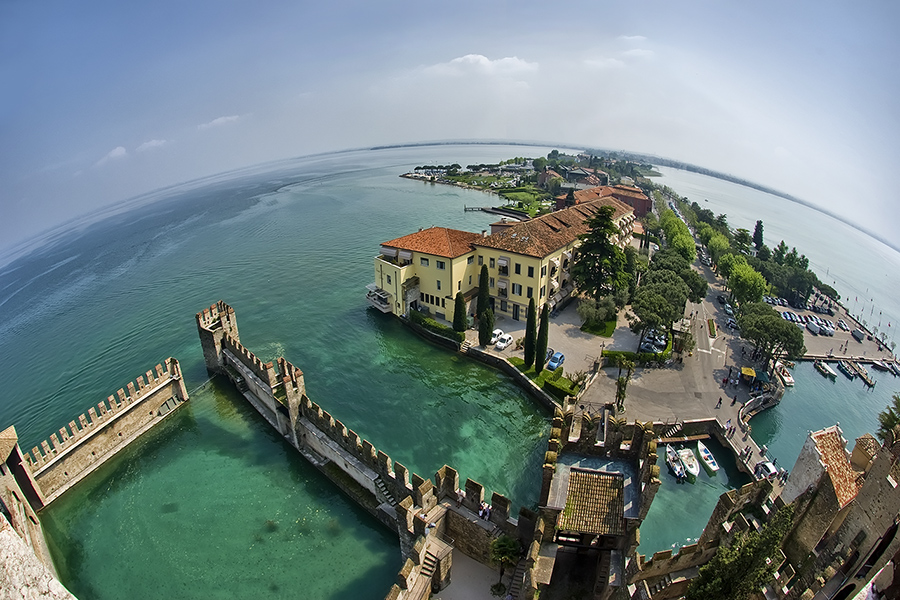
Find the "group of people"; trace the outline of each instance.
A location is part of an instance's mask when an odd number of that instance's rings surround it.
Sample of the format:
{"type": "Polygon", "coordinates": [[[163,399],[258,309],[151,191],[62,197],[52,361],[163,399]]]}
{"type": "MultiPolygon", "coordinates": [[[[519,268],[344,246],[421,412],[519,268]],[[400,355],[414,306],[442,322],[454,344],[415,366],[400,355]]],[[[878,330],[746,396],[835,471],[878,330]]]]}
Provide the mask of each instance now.
{"type": "MultiPolygon", "coordinates": [[[[481,518],[485,520],[489,520],[491,512],[491,506],[486,503],[487,502],[482,501],[479,508],[478,515],[481,518]]],[[[465,498],[465,492],[461,489],[457,489],[457,507],[461,506],[463,501],[465,498]]]]}

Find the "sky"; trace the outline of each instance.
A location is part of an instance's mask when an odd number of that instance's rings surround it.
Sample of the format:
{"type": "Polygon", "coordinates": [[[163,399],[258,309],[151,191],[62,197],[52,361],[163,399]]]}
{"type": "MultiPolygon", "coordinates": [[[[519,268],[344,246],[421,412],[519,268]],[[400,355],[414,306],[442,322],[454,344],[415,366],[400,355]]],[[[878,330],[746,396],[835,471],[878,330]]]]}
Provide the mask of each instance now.
{"type": "Polygon", "coordinates": [[[884,0],[856,3],[821,0],[738,2],[706,1],[468,2],[340,2],[208,0],[101,1],[1,0],[0,5],[0,253],[78,217],[159,188],[269,161],[349,148],[448,140],[532,141],[567,147],[634,151],[675,159],[735,175],[804,199],[892,241],[900,223],[900,206],[889,177],[900,154],[900,41],[900,3],[884,0]]]}

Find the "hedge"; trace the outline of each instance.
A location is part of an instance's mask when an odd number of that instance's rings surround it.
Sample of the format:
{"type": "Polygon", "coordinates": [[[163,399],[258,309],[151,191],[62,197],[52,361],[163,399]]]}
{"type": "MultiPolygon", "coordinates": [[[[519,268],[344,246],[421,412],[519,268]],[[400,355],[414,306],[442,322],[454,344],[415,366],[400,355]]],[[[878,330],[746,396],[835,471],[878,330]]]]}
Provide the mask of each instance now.
{"type": "Polygon", "coordinates": [[[562,399],[568,396],[575,396],[578,392],[578,386],[569,380],[565,379],[553,380],[548,378],[543,383],[543,389],[555,397],[562,399]]]}
{"type": "Polygon", "coordinates": [[[416,310],[410,310],[409,315],[411,321],[429,331],[441,336],[455,341],[462,344],[466,340],[464,332],[457,332],[450,327],[444,325],[416,310]]]}

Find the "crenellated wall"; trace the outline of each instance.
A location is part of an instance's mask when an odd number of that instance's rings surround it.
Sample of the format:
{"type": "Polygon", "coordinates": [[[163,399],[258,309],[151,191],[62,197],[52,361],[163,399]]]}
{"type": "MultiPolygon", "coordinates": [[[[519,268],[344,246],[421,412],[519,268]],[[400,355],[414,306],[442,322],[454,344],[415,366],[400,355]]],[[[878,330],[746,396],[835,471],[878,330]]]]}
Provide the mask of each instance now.
{"type": "Polygon", "coordinates": [[[148,371],[126,386],[88,410],[87,415],[83,414],[55,433],[25,456],[29,468],[48,504],[81,480],[143,433],[165,418],[175,408],[188,399],[179,363],[173,358],[168,358],[163,365],[157,364],[154,371],[148,371]]]}

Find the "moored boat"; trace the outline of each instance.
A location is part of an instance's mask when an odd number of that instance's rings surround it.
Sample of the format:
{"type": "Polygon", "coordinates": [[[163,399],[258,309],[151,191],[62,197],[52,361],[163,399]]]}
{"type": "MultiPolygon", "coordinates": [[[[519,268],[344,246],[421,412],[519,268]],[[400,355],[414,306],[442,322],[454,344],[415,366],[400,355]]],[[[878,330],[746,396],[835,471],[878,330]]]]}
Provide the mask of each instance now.
{"type": "Polygon", "coordinates": [[[785,366],[785,365],[778,361],[775,366],[775,372],[779,377],[782,381],[785,386],[789,387],[794,385],[794,380],[792,376],[785,366]]]}
{"type": "Polygon", "coordinates": [[[676,478],[681,479],[685,478],[685,469],[678,454],[670,443],[666,448],[666,461],[668,466],[675,476],[676,478]]]}
{"type": "Polygon", "coordinates": [[[702,441],[698,441],[697,448],[697,453],[699,456],[701,464],[710,476],[720,469],[715,458],[711,452],[702,441]]]}
{"type": "Polygon", "coordinates": [[[832,379],[836,379],[836,373],[828,364],[821,360],[814,360],[814,365],[817,371],[818,371],[824,376],[832,379]]]}
{"type": "Polygon", "coordinates": [[[895,376],[900,376],[900,366],[898,366],[897,362],[890,362],[892,363],[888,363],[892,371],[895,376]]]}
{"type": "Polygon", "coordinates": [[[857,374],[855,370],[849,365],[847,361],[842,360],[838,362],[838,369],[847,377],[851,380],[855,378],[857,374]]]}
{"type": "Polygon", "coordinates": [[[883,361],[879,360],[873,360],[872,365],[877,370],[890,372],[892,370],[883,361]]]}
{"type": "Polygon", "coordinates": [[[688,448],[682,448],[677,451],[677,454],[680,459],[685,471],[687,479],[693,483],[699,475],[700,469],[700,465],[692,450],[688,448]]]}

